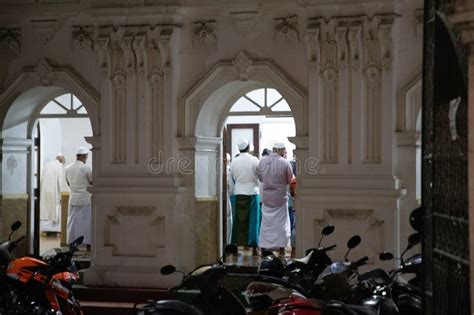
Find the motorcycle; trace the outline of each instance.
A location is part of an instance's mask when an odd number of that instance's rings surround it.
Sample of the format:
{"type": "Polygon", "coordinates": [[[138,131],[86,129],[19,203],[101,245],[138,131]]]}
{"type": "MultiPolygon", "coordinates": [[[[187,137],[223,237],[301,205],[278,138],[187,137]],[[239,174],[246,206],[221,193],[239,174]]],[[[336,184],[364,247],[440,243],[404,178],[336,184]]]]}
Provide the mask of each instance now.
{"type": "MultiPolygon", "coordinates": [[[[399,258],[401,263],[399,267],[384,275],[379,269],[371,273],[377,272],[380,276],[376,277],[372,274],[365,275],[367,277],[374,278],[378,278],[380,283],[384,283],[390,289],[390,293],[393,299],[398,306],[401,314],[404,315],[415,315],[422,314],[422,299],[423,293],[421,288],[422,258],[420,254],[417,254],[405,260],[404,257],[405,253],[410,249],[421,242],[420,233],[415,233],[409,236],[408,245],[399,258]],[[415,275],[412,279],[408,280],[404,279],[407,275],[415,275]]],[[[393,253],[385,252],[379,255],[380,260],[385,261],[394,259],[393,253]]]]}
{"type": "Polygon", "coordinates": [[[82,314],[80,305],[72,291],[72,287],[79,278],[78,270],[72,259],[73,253],[78,250],[78,246],[82,243],[84,237],[80,237],[70,244],[68,251],[55,250],[54,255],[38,258],[32,257],[12,258],[11,253],[18,244],[25,237],[22,237],[16,241],[12,241],[11,237],[22,223],[16,222],[12,227],[12,232],[8,241],[0,245],[0,254],[2,266],[2,277],[5,281],[7,288],[1,298],[0,314],[67,314],[71,315],[82,314]]]}

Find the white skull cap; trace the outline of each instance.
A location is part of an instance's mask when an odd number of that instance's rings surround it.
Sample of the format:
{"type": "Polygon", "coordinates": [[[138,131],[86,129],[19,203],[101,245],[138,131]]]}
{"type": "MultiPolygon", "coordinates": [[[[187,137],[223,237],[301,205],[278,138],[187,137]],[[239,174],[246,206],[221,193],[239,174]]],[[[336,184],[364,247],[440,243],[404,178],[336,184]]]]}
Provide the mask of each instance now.
{"type": "Polygon", "coordinates": [[[78,147],[76,150],[76,155],[81,155],[88,154],[89,152],[89,150],[87,148],[83,147],[78,147]]]}

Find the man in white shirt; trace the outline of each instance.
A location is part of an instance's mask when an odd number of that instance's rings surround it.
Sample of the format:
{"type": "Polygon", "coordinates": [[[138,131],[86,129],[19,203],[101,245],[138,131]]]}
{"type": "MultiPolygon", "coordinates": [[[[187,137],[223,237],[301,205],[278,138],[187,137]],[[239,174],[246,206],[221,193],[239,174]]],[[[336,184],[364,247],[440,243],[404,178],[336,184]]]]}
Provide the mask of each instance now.
{"type": "Polygon", "coordinates": [[[70,193],[67,226],[67,242],[70,243],[79,237],[84,236],[83,244],[90,246],[91,222],[91,196],[87,189],[92,183],[92,173],[90,168],[85,164],[87,160],[89,151],[87,148],[82,147],[78,147],[76,151],[76,161],[67,167],[65,171],[66,181],[70,188],[70,193]]]}
{"type": "Polygon", "coordinates": [[[256,171],[259,161],[256,157],[248,153],[253,150],[251,145],[247,139],[241,138],[236,143],[241,154],[233,160],[230,167],[230,176],[232,176],[234,198],[232,198],[233,217],[233,221],[231,243],[242,246],[249,246],[253,247],[253,256],[258,255],[258,246],[260,222],[260,208],[259,183],[256,171]]]}

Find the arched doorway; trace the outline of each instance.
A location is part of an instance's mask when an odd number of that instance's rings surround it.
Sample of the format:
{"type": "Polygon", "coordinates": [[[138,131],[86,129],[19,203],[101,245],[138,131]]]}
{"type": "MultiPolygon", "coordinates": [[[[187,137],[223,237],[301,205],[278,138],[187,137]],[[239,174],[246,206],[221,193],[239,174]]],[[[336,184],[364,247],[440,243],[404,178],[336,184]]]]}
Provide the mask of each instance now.
{"type": "MultiPolygon", "coordinates": [[[[65,93],[53,98],[32,117],[30,136],[33,141],[31,174],[33,184],[31,194],[35,195],[32,206],[34,215],[30,218],[34,226],[34,248],[39,248],[39,254],[43,255],[48,250],[62,246],[67,246],[67,235],[66,231],[67,219],[67,206],[69,191],[64,175],[65,167],[75,161],[75,149],[80,146],[91,148],[85,139],[92,136],[92,130],[88,113],[81,101],[73,93],[65,93]]],[[[90,153],[86,164],[92,168],[93,153],[90,153]]]]}
{"type": "MultiPolygon", "coordinates": [[[[38,117],[46,104],[53,99],[64,94],[71,93],[76,96],[87,112],[89,118],[93,136],[85,140],[93,142],[100,133],[99,118],[99,93],[71,68],[62,66],[52,66],[47,60],[43,59],[34,67],[26,67],[12,79],[0,95],[0,120],[2,127],[2,183],[1,187],[2,201],[1,208],[3,220],[0,231],[2,236],[8,233],[9,226],[13,221],[20,220],[23,224],[22,229],[19,233],[27,236],[27,240],[17,251],[18,255],[39,252],[39,243],[34,241],[35,230],[34,221],[35,212],[34,207],[34,189],[35,185],[33,173],[34,149],[35,145],[33,136],[38,117]]],[[[98,168],[97,158],[94,160],[94,169],[98,168]]]]}
{"type": "MultiPolygon", "coordinates": [[[[266,149],[271,151],[272,147],[275,142],[280,142],[284,143],[287,150],[287,159],[293,162],[295,145],[287,139],[295,136],[295,122],[289,105],[282,95],[276,89],[270,88],[258,88],[245,93],[236,100],[228,112],[228,116],[223,126],[223,153],[222,160],[225,165],[222,172],[222,186],[219,195],[222,201],[223,217],[223,241],[224,245],[230,243],[234,217],[235,213],[231,210],[230,196],[228,189],[233,186],[233,180],[231,176],[228,172],[230,165],[239,152],[237,145],[238,138],[245,138],[253,144],[254,151],[250,153],[260,159],[264,150],[266,149]]],[[[239,258],[235,263],[253,263],[249,248],[243,247],[239,258]]],[[[294,215],[289,216],[293,224],[294,215]]],[[[296,163],[294,172],[296,171],[296,163]]]]}
{"type": "Polygon", "coordinates": [[[288,104],[295,122],[295,137],[288,140],[296,145],[296,153],[299,159],[304,161],[307,155],[308,118],[307,91],[289,77],[271,60],[253,60],[245,52],[241,51],[234,60],[220,62],[214,67],[184,95],[179,107],[178,136],[177,143],[180,157],[190,160],[188,169],[182,170],[190,189],[191,198],[195,198],[196,232],[196,264],[214,260],[222,251],[221,246],[224,242],[223,230],[221,222],[223,222],[220,195],[222,184],[222,129],[232,107],[237,100],[248,92],[263,88],[273,88],[281,94],[288,104]]]}

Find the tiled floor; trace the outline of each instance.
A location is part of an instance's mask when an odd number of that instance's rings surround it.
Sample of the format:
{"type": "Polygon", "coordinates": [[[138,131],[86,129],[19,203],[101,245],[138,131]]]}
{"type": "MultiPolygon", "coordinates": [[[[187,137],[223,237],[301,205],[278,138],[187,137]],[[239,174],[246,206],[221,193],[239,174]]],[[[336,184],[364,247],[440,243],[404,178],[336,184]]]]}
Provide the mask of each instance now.
{"type": "MultiPolygon", "coordinates": [[[[238,250],[238,255],[236,256],[228,256],[225,262],[243,266],[257,266],[259,263],[261,259],[260,250],[259,252],[259,256],[252,256],[252,249],[250,248],[247,249],[243,247],[239,247],[238,250]]],[[[285,254],[285,259],[290,259],[291,257],[291,248],[287,248],[285,254]]],[[[273,250],[274,255],[278,256],[279,252],[277,248],[276,250],[273,250]]]]}

